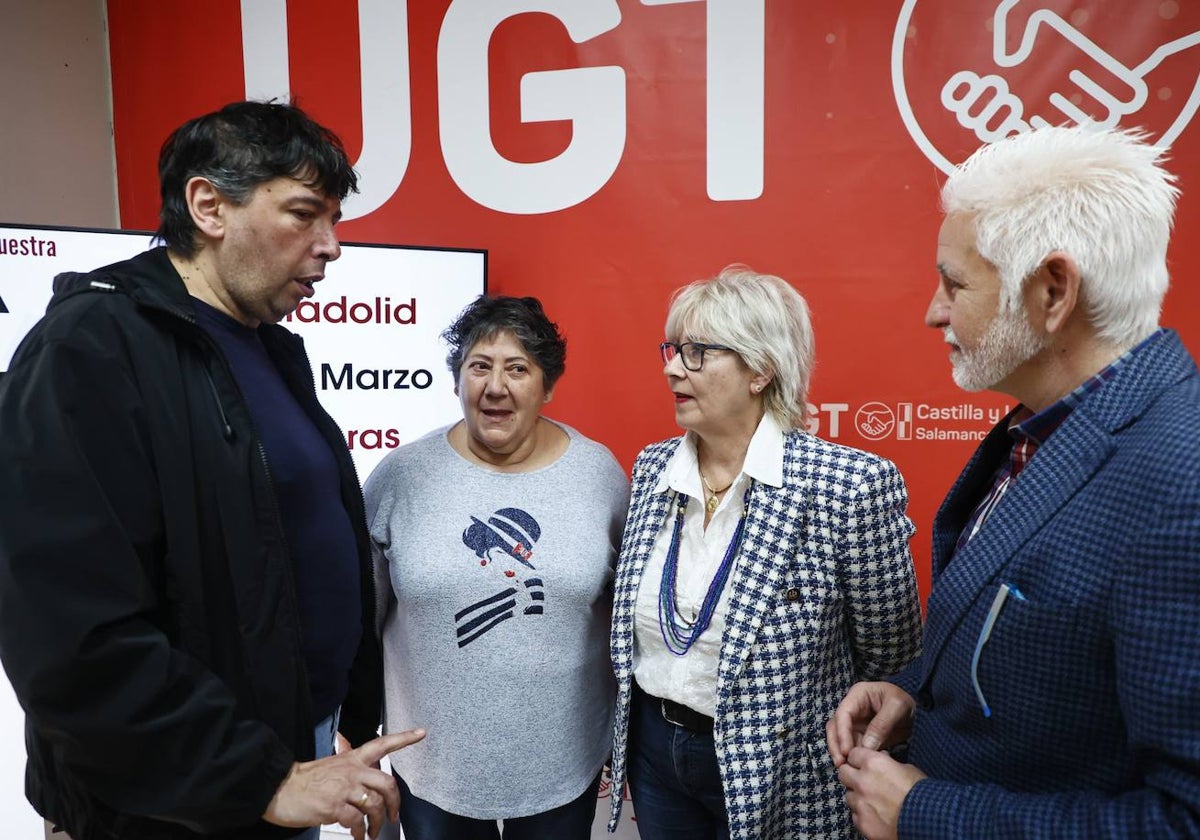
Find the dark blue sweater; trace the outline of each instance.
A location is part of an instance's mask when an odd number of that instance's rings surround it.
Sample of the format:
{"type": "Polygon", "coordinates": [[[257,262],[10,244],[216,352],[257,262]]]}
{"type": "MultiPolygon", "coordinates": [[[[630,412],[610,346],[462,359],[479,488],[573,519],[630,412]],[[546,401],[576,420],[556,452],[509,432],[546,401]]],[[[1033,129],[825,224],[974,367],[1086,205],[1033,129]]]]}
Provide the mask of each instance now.
{"type": "Polygon", "coordinates": [[[313,423],[289,389],[269,357],[255,329],[246,326],[200,300],[194,300],[197,321],[221,348],[243,393],[265,451],[285,538],[290,552],[303,637],[302,641],[316,722],[325,718],[341,704],[347,690],[349,669],[359,643],[361,628],[361,594],[355,534],[339,493],[339,475],[334,457],[313,423]]]}

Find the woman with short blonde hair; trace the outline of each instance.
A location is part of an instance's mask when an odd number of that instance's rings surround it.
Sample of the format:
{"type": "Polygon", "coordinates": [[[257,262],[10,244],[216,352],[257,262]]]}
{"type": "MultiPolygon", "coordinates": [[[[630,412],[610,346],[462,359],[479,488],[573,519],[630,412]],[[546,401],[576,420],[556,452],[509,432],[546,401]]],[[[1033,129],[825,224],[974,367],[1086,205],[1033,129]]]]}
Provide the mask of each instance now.
{"type": "MultiPolygon", "coordinates": [[[[630,506],[618,564],[611,647],[618,688],[612,768],[614,791],[628,778],[642,840],[740,838],[744,840],[853,837],[851,821],[825,742],[825,722],[852,682],[895,673],[919,652],[920,614],[908,540],[914,529],[906,515],[907,489],[894,465],[878,456],[821,440],[802,430],[814,352],[808,308],[800,294],[782,279],[734,265],[713,278],[688,285],[673,296],[661,350],[665,376],[684,435],[646,447],[635,462],[630,506]]],[[[620,815],[620,797],[613,797],[612,828],[620,815]]]]}

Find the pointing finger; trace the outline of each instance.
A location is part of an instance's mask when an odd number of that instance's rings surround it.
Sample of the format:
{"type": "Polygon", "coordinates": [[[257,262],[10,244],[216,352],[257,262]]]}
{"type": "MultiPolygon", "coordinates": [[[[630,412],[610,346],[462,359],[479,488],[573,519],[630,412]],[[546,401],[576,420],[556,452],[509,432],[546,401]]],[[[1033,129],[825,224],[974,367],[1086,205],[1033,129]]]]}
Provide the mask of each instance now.
{"type": "Polygon", "coordinates": [[[374,739],[364,744],[355,751],[358,757],[366,764],[373,765],[379,762],[384,756],[422,740],[426,734],[424,729],[418,728],[396,733],[388,734],[374,739]]]}

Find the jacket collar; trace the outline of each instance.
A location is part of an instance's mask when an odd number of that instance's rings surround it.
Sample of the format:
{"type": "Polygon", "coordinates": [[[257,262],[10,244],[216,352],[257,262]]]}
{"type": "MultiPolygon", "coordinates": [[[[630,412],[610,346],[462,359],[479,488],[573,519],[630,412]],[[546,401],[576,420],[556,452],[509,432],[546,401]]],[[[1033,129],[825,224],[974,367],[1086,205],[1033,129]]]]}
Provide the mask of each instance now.
{"type": "Polygon", "coordinates": [[[67,299],[83,293],[114,292],[123,294],[141,306],[172,313],[192,321],[192,307],[190,295],[170,260],[165,247],[156,247],[143,252],[129,259],[85,273],[68,272],[57,275],[53,283],[54,293],[48,308],[52,308],[67,299]]]}
{"type": "Polygon", "coordinates": [[[1085,399],[1039,450],[990,516],[984,528],[952,558],[954,543],[965,519],[1011,444],[1007,429],[1009,418],[1002,420],[985,439],[953,487],[935,518],[933,537],[934,586],[927,607],[924,677],[928,677],[949,635],[977,599],[987,591],[1017,554],[1108,461],[1116,447],[1114,434],[1139,419],[1160,394],[1183,379],[1197,375],[1197,368],[1174,331],[1168,331],[1127,359],[1114,378],[1085,399]]]}
{"type": "MultiPolygon", "coordinates": [[[[64,272],[56,276],[53,282],[53,293],[48,310],[77,295],[89,293],[122,293],[139,306],[157,312],[171,315],[195,325],[195,303],[171,261],[166,247],[156,247],[143,252],[130,259],[88,272],[64,272]]],[[[257,330],[275,360],[292,357],[304,351],[301,338],[278,324],[262,324],[257,330]]]]}

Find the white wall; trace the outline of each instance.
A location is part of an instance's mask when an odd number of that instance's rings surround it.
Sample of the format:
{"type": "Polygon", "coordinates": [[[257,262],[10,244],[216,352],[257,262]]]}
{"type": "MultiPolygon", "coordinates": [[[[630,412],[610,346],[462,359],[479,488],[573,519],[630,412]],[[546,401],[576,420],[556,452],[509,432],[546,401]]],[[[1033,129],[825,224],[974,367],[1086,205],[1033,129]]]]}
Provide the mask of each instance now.
{"type": "MultiPolygon", "coordinates": [[[[111,90],[104,0],[0,0],[0,159],[0,222],[102,227],[117,227],[118,217],[112,126],[111,90]]],[[[0,678],[0,821],[0,835],[8,840],[43,840],[48,831],[24,798],[23,717],[6,679],[0,678]]]]}
{"type": "Polygon", "coordinates": [[[0,147],[0,222],[115,228],[118,223],[110,77],[104,0],[0,0],[0,147]]]}

